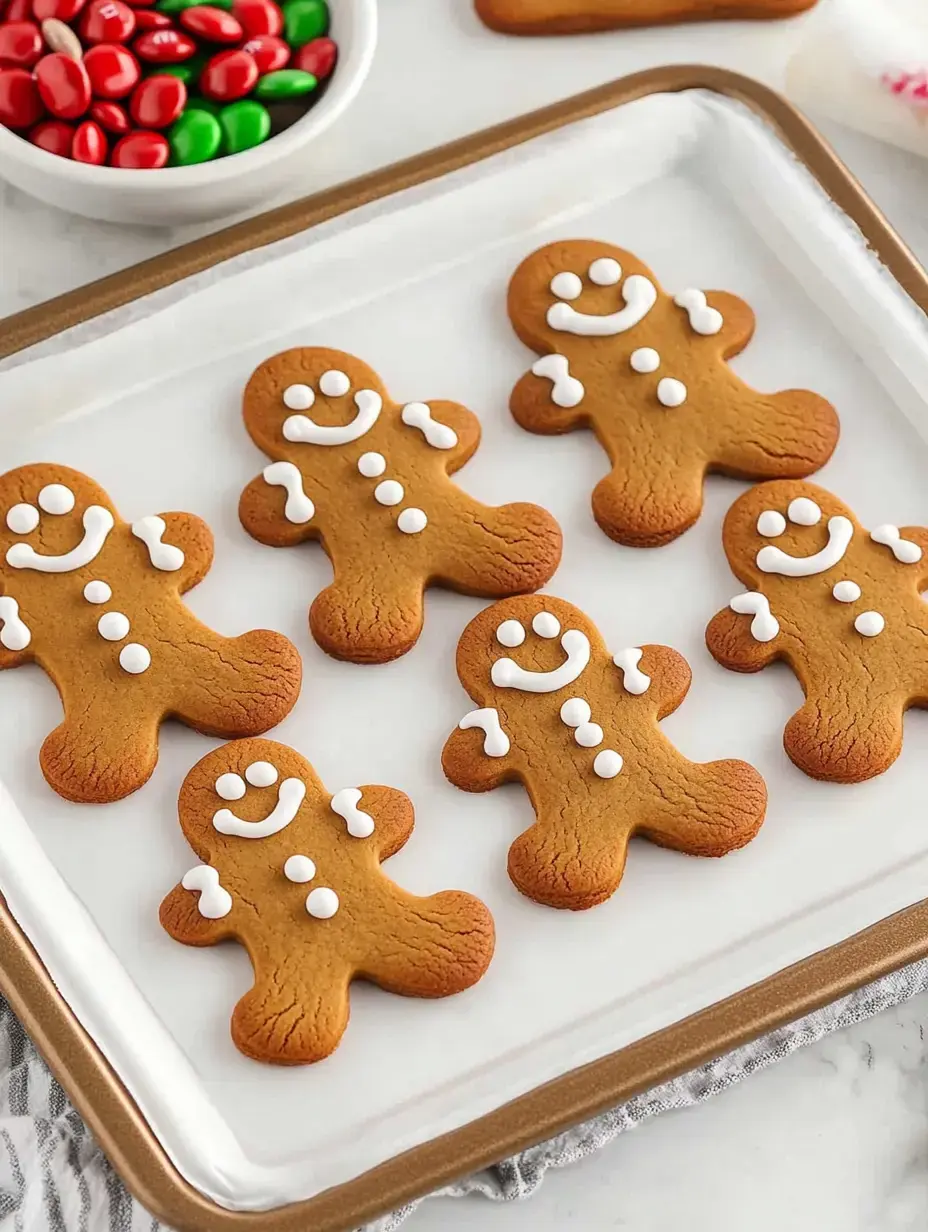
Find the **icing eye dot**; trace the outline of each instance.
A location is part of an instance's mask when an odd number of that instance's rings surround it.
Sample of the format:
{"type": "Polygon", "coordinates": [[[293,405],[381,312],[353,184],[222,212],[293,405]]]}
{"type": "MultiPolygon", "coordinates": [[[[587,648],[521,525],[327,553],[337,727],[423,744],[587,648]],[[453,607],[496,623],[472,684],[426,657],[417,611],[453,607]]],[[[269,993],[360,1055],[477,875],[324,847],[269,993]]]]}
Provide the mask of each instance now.
{"type": "Polygon", "coordinates": [[[548,612],[540,612],[535,615],[532,622],[532,627],[535,633],[544,638],[551,639],[557,637],[560,631],[560,623],[554,615],[548,612]]]}
{"type": "Polygon", "coordinates": [[[606,257],[594,260],[591,264],[588,271],[588,277],[594,284],[602,286],[610,286],[618,283],[622,275],[622,270],[619,262],[612,258],[606,257]]]}
{"type": "Polygon", "coordinates": [[[401,512],[397,520],[397,526],[404,534],[416,534],[421,532],[427,524],[427,515],[420,509],[413,507],[408,507],[401,512]]]}
{"type": "Polygon", "coordinates": [[[312,389],[308,385],[302,384],[293,384],[286,388],[283,394],[283,402],[290,409],[296,411],[303,411],[313,407],[315,396],[312,389]]]}
{"type": "Polygon", "coordinates": [[[832,591],[833,597],[840,602],[845,603],[852,603],[857,601],[861,596],[861,587],[856,583],[849,580],[844,580],[835,584],[832,591]]]}
{"type": "Polygon", "coordinates": [[[553,276],[550,285],[550,289],[555,296],[562,300],[575,300],[582,292],[582,282],[579,276],[572,272],[564,271],[553,276]]]}
{"type": "Polygon", "coordinates": [[[599,752],[593,762],[594,773],[600,778],[609,779],[614,777],[622,770],[623,762],[622,756],[613,750],[606,749],[599,752]]]}
{"type": "Polygon", "coordinates": [[[885,626],[885,618],[877,611],[868,611],[858,615],[854,622],[854,629],[864,637],[874,637],[880,634],[885,626]]]}
{"type": "Polygon", "coordinates": [[[520,622],[514,619],[510,619],[503,622],[496,630],[496,636],[499,643],[508,648],[515,648],[523,643],[526,635],[524,628],[520,622]]]}
{"type": "Polygon", "coordinates": [[[806,497],[798,497],[791,501],[786,512],[790,521],[797,525],[808,526],[816,525],[820,520],[822,515],[821,510],[815,502],[806,497]]]}
{"type": "Polygon", "coordinates": [[[328,888],[320,887],[311,891],[306,900],[306,910],[313,917],[319,919],[329,919],[335,915],[339,907],[338,897],[334,890],[328,888]]]}
{"type": "Polygon", "coordinates": [[[285,862],[283,871],[288,880],[295,883],[305,883],[313,879],[317,870],[314,863],[308,856],[298,854],[289,857],[285,862]]]}
{"type": "Polygon", "coordinates": [[[6,518],[7,527],[16,534],[23,535],[31,533],[38,526],[40,519],[40,513],[33,505],[22,503],[14,506],[8,511],[6,518]]]}
{"type": "Polygon", "coordinates": [[[387,506],[393,506],[401,502],[404,496],[404,490],[401,484],[394,480],[386,480],[377,485],[374,491],[374,496],[378,503],[387,506]]]}
{"type": "Polygon", "coordinates": [[[121,612],[109,612],[101,616],[97,626],[100,636],[109,641],[121,641],[130,633],[130,620],[121,612]]]}
{"type": "Polygon", "coordinates": [[[245,778],[250,785],[261,788],[270,786],[277,782],[278,772],[272,764],[264,761],[260,761],[250,764],[245,771],[245,778]]]}
{"type": "Polygon", "coordinates": [[[644,374],[656,371],[660,365],[660,355],[654,348],[642,347],[632,352],[629,362],[631,367],[635,372],[644,374]]]}
{"type": "Polygon", "coordinates": [[[321,393],[329,397],[337,397],[346,394],[350,388],[350,380],[346,373],[339,370],[328,370],[320,377],[319,386],[321,393]]]}
{"type": "Polygon", "coordinates": [[[59,484],[50,484],[41,490],[38,497],[38,504],[43,511],[52,515],[63,515],[71,512],[75,504],[74,494],[66,486],[59,484]]]}
{"type": "Polygon", "coordinates": [[[758,534],[765,537],[777,537],[785,531],[787,523],[782,513],[775,510],[765,510],[759,515],[756,526],[758,534]]]}
{"type": "Polygon", "coordinates": [[[599,725],[591,722],[586,722],[577,727],[574,733],[575,742],[582,747],[595,747],[602,743],[603,737],[603,730],[599,725]]]}
{"type": "Polygon", "coordinates": [[[375,452],[366,452],[359,459],[357,465],[358,470],[361,475],[368,478],[373,478],[378,477],[383,474],[386,468],[386,460],[382,454],[375,452]]]}
{"type": "Polygon", "coordinates": [[[90,603],[97,605],[107,603],[112,597],[112,591],[109,585],[103,581],[95,580],[88,583],[85,587],[83,593],[85,600],[90,603]]]}
{"type": "Polygon", "coordinates": [[[564,702],[559,712],[562,722],[569,727],[578,728],[587,723],[591,717],[591,708],[585,700],[580,698],[571,698],[564,702]]]}
{"type": "Polygon", "coordinates": [[[247,790],[246,785],[242,777],[234,773],[225,773],[218,778],[215,784],[215,791],[220,798],[227,801],[235,801],[243,798],[247,790]]]}

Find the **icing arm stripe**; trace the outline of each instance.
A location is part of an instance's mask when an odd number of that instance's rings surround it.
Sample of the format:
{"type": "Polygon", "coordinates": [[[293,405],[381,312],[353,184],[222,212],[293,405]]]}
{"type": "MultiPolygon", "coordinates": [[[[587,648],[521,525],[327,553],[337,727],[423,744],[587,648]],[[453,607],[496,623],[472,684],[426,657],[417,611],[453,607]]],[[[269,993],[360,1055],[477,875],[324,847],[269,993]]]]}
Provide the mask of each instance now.
{"type": "Polygon", "coordinates": [[[382,408],[382,398],[374,391],[362,388],[354,396],[357,412],[353,420],[346,425],[326,426],[320,425],[307,416],[301,414],[291,415],[284,421],[283,434],[288,441],[326,446],[337,446],[351,443],[367,433],[378,419],[382,408]]]}
{"type": "Polygon", "coordinates": [[[19,569],[26,568],[39,572],[55,574],[69,572],[85,567],[97,557],[114,525],[113,515],[106,509],[100,506],[88,506],[83,515],[84,536],[80,544],[66,554],[54,556],[45,556],[38,553],[29,544],[19,543],[14,544],[7,550],[6,561],[11,567],[19,569]]]}
{"type": "Polygon", "coordinates": [[[889,524],[885,524],[875,528],[870,535],[871,540],[879,544],[890,547],[897,562],[909,564],[917,563],[922,557],[922,549],[918,544],[902,538],[898,527],[889,524]]]}
{"type": "Polygon", "coordinates": [[[10,596],[1,596],[0,604],[0,644],[8,650],[16,652],[26,649],[31,641],[31,632],[19,616],[19,609],[17,601],[10,596]]]}
{"type": "Polygon", "coordinates": [[[685,310],[688,315],[690,325],[694,332],[707,336],[719,333],[724,322],[722,314],[717,310],[708,306],[705,294],[699,289],[687,289],[674,296],[674,303],[685,310]]]}
{"type": "Polygon", "coordinates": [[[622,288],[622,294],[626,307],[612,314],[596,315],[583,313],[562,302],[551,305],[547,313],[547,323],[553,329],[582,336],[609,336],[625,332],[639,323],[650,311],[657,299],[656,289],[649,279],[641,275],[631,275],[625,281],[622,288]]]}
{"type": "Polygon", "coordinates": [[[198,909],[201,916],[210,919],[219,919],[230,913],[233,903],[231,894],[221,886],[218,871],[209,865],[203,864],[190,869],[184,876],[180,885],[188,891],[199,892],[198,909]]]}
{"type": "Polygon", "coordinates": [[[521,691],[539,693],[553,692],[575,681],[587,666],[590,658],[590,643],[585,634],[578,630],[571,629],[562,634],[561,645],[567,656],[566,662],[558,668],[547,672],[541,672],[525,669],[511,659],[503,657],[494,663],[491,670],[491,680],[497,687],[517,689],[521,691]]]}
{"type": "Polygon", "coordinates": [[[807,557],[793,557],[774,545],[767,545],[758,552],[756,559],[757,566],[764,572],[794,577],[807,577],[827,571],[842,560],[853,536],[853,525],[849,519],[841,514],[831,518],[828,523],[829,542],[819,552],[807,557]]]}
{"type": "Polygon", "coordinates": [[[635,695],[641,695],[647,691],[651,682],[651,678],[639,670],[638,665],[642,656],[642,650],[638,648],[629,648],[620,651],[614,655],[613,662],[623,671],[623,684],[626,691],[635,695]]]}
{"type": "Polygon", "coordinates": [[[427,442],[433,448],[444,450],[453,448],[458,442],[457,434],[448,426],[434,420],[428,405],[420,402],[412,402],[403,407],[401,414],[402,422],[421,431],[427,442]]]}
{"type": "Polygon", "coordinates": [[[567,357],[553,353],[538,359],[532,366],[531,370],[534,375],[552,381],[551,400],[558,406],[567,409],[577,406],[583,399],[585,392],[584,384],[569,374],[569,365],[567,357]]]}
{"type": "Polygon", "coordinates": [[[772,615],[767,597],[759,592],[746,592],[733,598],[729,606],[735,613],[754,615],[750,628],[751,634],[756,641],[764,643],[772,640],[778,635],[780,627],[776,618],[772,615]]]}
{"type": "Polygon", "coordinates": [[[282,781],[278,791],[278,802],[272,813],[261,822],[249,822],[241,819],[230,810],[225,808],[219,810],[213,817],[213,825],[216,830],[224,834],[253,839],[268,837],[282,830],[293,821],[303,801],[306,791],[305,784],[300,780],[293,778],[282,781]]]}
{"type": "Polygon", "coordinates": [[[335,793],[332,798],[330,804],[331,809],[345,820],[348,832],[353,838],[367,838],[374,832],[375,826],[373,819],[369,814],[358,809],[358,805],[362,797],[362,792],[356,788],[346,788],[335,793]]]}
{"type": "Polygon", "coordinates": [[[287,520],[294,524],[303,524],[311,520],[315,513],[315,507],[312,501],[304,492],[301,472],[293,463],[283,461],[271,464],[264,469],[263,477],[269,485],[284,487],[287,496],[284,513],[287,520]]]}
{"type": "Polygon", "coordinates": [[[497,710],[493,708],[485,708],[471,711],[461,719],[458,725],[461,730],[468,730],[474,728],[480,728],[485,734],[483,750],[486,755],[492,757],[503,757],[510,751],[510,740],[501,727],[497,710]]]}
{"type": "Polygon", "coordinates": [[[185,555],[179,548],[162,542],[166,529],[166,525],[163,519],[157,516],[149,516],[132,524],[132,534],[146,544],[152,565],[161,571],[172,572],[181,569],[185,562],[185,555]]]}

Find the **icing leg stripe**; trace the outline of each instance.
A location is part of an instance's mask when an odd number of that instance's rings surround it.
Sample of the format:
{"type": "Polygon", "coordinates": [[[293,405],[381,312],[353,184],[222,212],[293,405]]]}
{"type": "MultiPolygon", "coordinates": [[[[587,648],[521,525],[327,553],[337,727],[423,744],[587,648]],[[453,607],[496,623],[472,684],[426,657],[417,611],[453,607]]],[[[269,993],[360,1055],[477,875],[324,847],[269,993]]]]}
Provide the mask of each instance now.
{"type": "Polygon", "coordinates": [[[587,314],[574,309],[571,305],[561,302],[551,305],[547,313],[547,323],[553,329],[582,336],[610,336],[627,331],[643,320],[658,299],[656,289],[649,279],[641,275],[630,275],[623,284],[622,294],[626,307],[612,314],[604,315],[587,314]]]}
{"type": "Polygon", "coordinates": [[[461,719],[458,725],[461,730],[468,730],[474,728],[480,728],[485,734],[483,750],[486,755],[492,757],[503,757],[510,751],[510,740],[501,727],[497,710],[493,708],[485,708],[471,711],[461,719]]]}
{"type": "Polygon", "coordinates": [[[642,651],[638,648],[628,648],[620,651],[614,655],[613,662],[623,673],[623,684],[626,691],[635,695],[641,695],[647,691],[651,682],[651,678],[638,669],[638,665],[642,656],[642,651]]]}
{"type": "Polygon", "coordinates": [[[552,353],[537,360],[532,366],[532,374],[552,381],[551,399],[556,405],[565,408],[576,407],[582,400],[586,391],[583,384],[569,373],[569,366],[567,358],[561,355],[552,353]]]}
{"type": "Polygon", "coordinates": [[[358,805],[362,797],[362,792],[356,788],[347,788],[339,791],[331,798],[331,809],[345,820],[348,832],[353,838],[368,838],[374,831],[375,823],[369,814],[358,809],[358,805]]]}
{"type": "Polygon", "coordinates": [[[31,632],[19,616],[18,602],[9,596],[1,596],[0,601],[0,645],[11,651],[21,651],[27,648],[31,641],[31,632]]]}
{"type": "Polygon", "coordinates": [[[209,865],[203,864],[190,869],[184,876],[181,883],[184,889],[199,892],[198,909],[201,916],[210,919],[224,918],[231,910],[234,901],[228,891],[221,886],[218,871],[209,865]]]}
{"type": "Polygon", "coordinates": [[[263,477],[269,485],[282,487],[286,490],[287,498],[284,511],[287,521],[296,524],[303,524],[311,520],[315,513],[315,507],[312,501],[304,492],[301,472],[293,463],[283,461],[271,464],[264,469],[263,477]]]}
{"type": "Polygon", "coordinates": [[[758,642],[769,642],[778,635],[780,626],[776,618],[772,615],[767,597],[759,592],[746,592],[733,598],[730,602],[730,609],[739,614],[750,614],[754,616],[750,628],[752,637],[758,642]]]}
{"type": "Polygon", "coordinates": [[[213,826],[219,833],[253,839],[265,838],[282,830],[293,821],[303,801],[306,791],[305,783],[298,779],[293,778],[282,781],[278,791],[278,802],[272,813],[261,822],[249,822],[241,819],[230,810],[225,808],[219,810],[213,817],[213,826]]]}
{"type": "Polygon", "coordinates": [[[357,412],[353,420],[346,425],[328,426],[320,425],[307,416],[300,414],[288,416],[283,425],[283,434],[286,440],[297,443],[307,443],[325,446],[340,446],[358,439],[372,428],[382,410],[382,399],[374,390],[361,389],[354,396],[357,412]]]}
{"type": "Polygon", "coordinates": [[[19,569],[27,568],[38,572],[55,574],[69,572],[85,567],[97,557],[114,525],[113,515],[106,509],[100,506],[89,506],[85,511],[83,517],[84,536],[80,544],[66,554],[45,556],[38,553],[30,545],[23,543],[14,544],[7,550],[6,561],[11,567],[19,569]]]}
{"type": "Polygon", "coordinates": [[[419,429],[430,446],[437,449],[445,450],[453,448],[459,440],[453,429],[433,419],[428,405],[420,402],[413,402],[405,405],[401,413],[402,422],[406,425],[419,429]]]}
{"type": "Polygon", "coordinates": [[[849,519],[841,514],[831,518],[828,523],[829,542],[818,552],[807,557],[794,557],[772,545],[765,546],[758,553],[756,559],[757,566],[764,572],[794,577],[807,577],[827,571],[842,560],[853,536],[853,525],[849,519]]]}
{"type": "Polygon", "coordinates": [[[575,681],[587,666],[590,658],[590,643],[585,634],[578,630],[566,630],[561,639],[561,645],[567,656],[565,663],[558,668],[547,672],[541,672],[525,669],[511,659],[502,658],[494,662],[491,671],[491,680],[497,687],[517,689],[521,691],[540,693],[555,691],[575,681]]]}

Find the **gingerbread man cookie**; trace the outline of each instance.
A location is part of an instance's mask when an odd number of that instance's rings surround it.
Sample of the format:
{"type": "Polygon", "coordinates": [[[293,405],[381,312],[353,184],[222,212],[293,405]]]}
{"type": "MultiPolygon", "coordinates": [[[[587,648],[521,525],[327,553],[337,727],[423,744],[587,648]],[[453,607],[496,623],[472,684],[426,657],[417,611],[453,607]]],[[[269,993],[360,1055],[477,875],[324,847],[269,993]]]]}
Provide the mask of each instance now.
{"type": "Polygon", "coordinates": [[[300,692],[301,662],[295,647],[281,635],[261,629],[231,639],[212,632],[191,614],[179,597],[205,577],[213,558],[211,531],[198,517],[185,513],[168,513],[124,524],[104,490],[86,476],[64,466],[38,464],[20,467],[0,477],[0,669],[36,661],[54,681],[63,702],[65,721],[45,739],[39,758],[49,786],[69,801],[101,803],[119,800],[145,784],[157,763],[159,725],[171,716],[206,734],[228,737],[261,733],[279,723],[291,710],[300,692]]]}
{"type": "Polygon", "coordinates": [[[707,630],[708,649],[723,666],[739,672],[754,672],[781,658],[791,666],[802,686],[807,700],[785,727],[784,746],[793,763],[813,778],[853,784],[888,770],[902,749],[903,714],[909,706],[928,706],[928,608],[919,594],[928,583],[928,529],[883,524],[867,532],[849,509],[828,491],[808,483],[781,481],[753,487],[735,502],[724,521],[723,544],[733,572],[748,589],[714,617],[707,630]]]}
{"type": "Polygon", "coordinates": [[[833,407],[818,395],[801,389],[765,395],[746,386],[723,361],[743,350],[754,332],[754,314],[748,305],[730,293],[687,289],[673,297],[661,290],[650,270],[628,252],[595,240],[552,242],[523,260],[509,284],[508,311],[518,337],[542,356],[512,390],[511,411],[518,422],[533,433],[562,434],[579,427],[591,427],[610,458],[612,470],[595,488],[592,503],[595,520],[609,537],[628,546],[652,547],[671,541],[695,523],[702,509],[704,477],[709,470],[744,478],[804,477],[823,465],[834,451],[840,427],[833,407]]]}
{"type": "Polygon", "coordinates": [[[791,16],[812,8],[817,0],[475,0],[475,8],[482,21],[489,27],[500,32],[525,35],[579,33],[622,27],[655,25],[697,20],[732,18],[739,19],[770,19],[791,16]]]}
{"type": "Polygon", "coordinates": [[[253,1059],[282,1064],[305,1064],[327,1057],[337,1046],[349,1021],[349,984],[357,977],[405,996],[444,997],[473,986],[486,971],[494,950],[494,921],[484,904],[466,892],[446,891],[424,898],[408,893],[385,877],[379,864],[404,846],[413,830],[413,806],[403,793],[385,786],[348,787],[329,795],[309,763],[291,748],[265,740],[245,740],[221,747],[202,759],[187,776],[179,796],[179,817],[183,832],[202,863],[190,869],[161,904],[160,921],[172,937],[188,945],[203,946],[234,938],[246,947],[254,970],[254,986],[236,1005],[230,1026],[235,1045],[253,1059]]]}
{"type": "Polygon", "coordinates": [[[310,627],[317,642],[332,657],[363,663],[387,662],[411,650],[422,630],[424,588],[437,583],[470,595],[495,597],[534,590],[551,578],[561,558],[561,532],[547,511],[527,503],[488,508],[467,495],[447,478],[472,456],[480,442],[479,420],[463,406],[445,401],[393,403],[377,374],[359,359],[337,350],[314,347],[289,350],[264,362],[251,377],[244,395],[244,423],[257,446],[276,460],[245,489],[239,506],[243,527],[262,543],[284,547],[319,538],[333,565],[334,581],[311,604],[310,627]]]}
{"type": "Polygon", "coordinates": [[[528,791],[538,820],[509,847],[509,876],[521,892],[538,903],[577,910],[594,906],[610,898],[622,880],[629,838],[638,833],[656,844],[694,855],[721,856],[746,844],[755,836],[765,816],[766,790],[762,777],[746,762],[729,760],[696,765],[683,757],[662,734],[657,722],[678,708],[688,691],[691,675],[687,662],[673,649],[655,644],[609,652],[592,621],[568,602],[545,595],[505,600],[484,610],[466,627],[456,651],[459,678],[478,708],[468,713],[444,746],[443,766],[449,780],[466,791],[485,791],[519,779],[528,791]]]}

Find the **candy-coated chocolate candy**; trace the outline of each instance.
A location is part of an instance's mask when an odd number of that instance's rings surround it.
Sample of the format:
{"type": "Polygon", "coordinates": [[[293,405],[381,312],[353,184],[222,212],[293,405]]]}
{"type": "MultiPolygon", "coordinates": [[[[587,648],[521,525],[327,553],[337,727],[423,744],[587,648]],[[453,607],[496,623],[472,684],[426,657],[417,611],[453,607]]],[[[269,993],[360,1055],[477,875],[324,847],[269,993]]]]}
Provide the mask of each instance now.
{"type": "Polygon", "coordinates": [[[220,112],[218,118],[223,134],[223,153],[231,155],[247,150],[264,142],[270,135],[271,119],[267,109],[259,103],[249,99],[244,99],[224,107],[220,112]]]}
{"type": "Polygon", "coordinates": [[[196,110],[203,110],[214,116],[218,116],[222,106],[210,100],[197,95],[188,99],[186,106],[185,111],[196,110]]]}
{"type": "MultiPolygon", "coordinates": [[[[206,0],[158,0],[157,9],[165,14],[177,14],[189,8],[202,5],[206,0]]],[[[208,0],[212,5],[225,11],[230,11],[234,0],[208,0]]]]}
{"type": "Polygon", "coordinates": [[[111,99],[124,98],[130,93],[138,81],[141,74],[140,66],[130,51],[121,44],[100,43],[93,46],[87,50],[83,62],[91,81],[93,94],[96,98],[111,99]]]}
{"type": "Polygon", "coordinates": [[[26,69],[15,68],[0,68],[0,124],[13,129],[30,127],[38,121],[44,112],[43,104],[33,76],[26,69]]]}
{"type": "Polygon", "coordinates": [[[50,51],[65,54],[76,60],[80,60],[83,55],[83,48],[79,39],[70,26],[55,17],[41,21],[41,34],[45,44],[50,51]]]}
{"type": "Polygon", "coordinates": [[[71,157],[75,161],[96,165],[105,165],[108,153],[108,140],[101,126],[90,119],[80,124],[75,132],[71,149],[71,157]]]}
{"type": "Polygon", "coordinates": [[[169,137],[172,163],[176,165],[188,165],[208,161],[215,157],[219,151],[222,139],[222,129],[217,118],[205,110],[199,109],[191,109],[184,112],[169,132],[169,137]]]}
{"type": "Polygon", "coordinates": [[[63,157],[70,157],[74,133],[73,126],[61,120],[47,120],[41,122],[29,131],[28,136],[29,141],[47,152],[63,157]]]}
{"type": "Polygon", "coordinates": [[[122,43],[127,41],[136,30],[137,20],[134,10],[121,0],[91,0],[83,14],[79,28],[81,37],[85,43],[122,43]]]}
{"type": "Polygon", "coordinates": [[[160,133],[144,130],[134,130],[121,138],[113,149],[110,159],[110,166],[131,169],[157,169],[165,166],[170,155],[170,149],[167,139],[160,133]]]}
{"type": "Polygon", "coordinates": [[[329,22],[328,6],[324,0],[287,0],[283,7],[284,21],[284,36],[292,48],[299,48],[314,39],[327,33],[329,22]]]}
{"type": "Polygon", "coordinates": [[[38,61],[43,49],[42,39],[38,25],[29,21],[15,21],[0,25],[0,65],[12,67],[30,68],[38,61]]]}
{"type": "Polygon", "coordinates": [[[134,10],[136,21],[136,31],[140,33],[150,30],[170,28],[173,24],[171,16],[152,9],[134,10]]]}
{"type": "Polygon", "coordinates": [[[186,85],[173,75],[157,74],[140,81],[130,98],[129,109],[132,119],[140,128],[163,129],[173,124],[183,110],[187,97],[186,85]]]}
{"type": "Polygon", "coordinates": [[[91,80],[86,62],[74,59],[62,53],[52,53],[41,58],[33,70],[40,97],[49,112],[61,119],[76,119],[85,113],[91,101],[91,80]]]}
{"type": "Polygon", "coordinates": [[[16,22],[33,19],[32,0],[10,0],[5,15],[5,20],[9,22],[16,22]]]}
{"type": "Polygon", "coordinates": [[[181,25],[193,35],[210,42],[229,44],[238,44],[244,37],[244,33],[239,23],[232,14],[210,4],[199,4],[186,9],[181,12],[178,19],[181,25]]]}
{"type": "Polygon", "coordinates": [[[209,60],[200,77],[199,88],[205,96],[220,102],[230,102],[245,96],[254,88],[259,76],[258,66],[252,56],[240,50],[222,51],[209,60]]]}
{"type": "Polygon", "coordinates": [[[234,0],[232,10],[233,14],[240,23],[248,38],[252,38],[262,35],[279,36],[283,28],[284,21],[282,9],[272,0],[234,0]]]}
{"type": "Polygon", "coordinates": [[[92,102],[89,111],[89,117],[107,131],[115,135],[124,135],[130,131],[130,123],[128,115],[123,106],[113,101],[99,100],[92,102]]]}
{"type": "Polygon", "coordinates": [[[319,81],[326,79],[332,72],[337,58],[337,46],[331,38],[322,37],[313,40],[301,47],[292,59],[291,67],[310,73],[319,81]]]}
{"type": "Polygon", "coordinates": [[[259,81],[255,89],[256,96],[261,99],[274,101],[299,97],[311,92],[317,85],[316,79],[312,74],[296,69],[282,69],[263,76],[259,81]]]}
{"type": "Polygon", "coordinates": [[[291,51],[288,45],[281,39],[273,35],[257,35],[242,44],[241,50],[246,52],[254,58],[261,75],[273,72],[286,66],[290,59],[291,51]]]}
{"type": "Polygon", "coordinates": [[[194,84],[197,74],[191,61],[182,64],[164,65],[155,66],[156,74],[173,76],[183,83],[187,88],[194,84]]]}
{"type": "Polygon", "coordinates": [[[49,18],[56,18],[64,22],[68,22],[75,18],[84,6],[86,0],[32,0],[32,10],[35,18],[40,22],[49,18]]]}
{"type": "Polygon", "coordinates": [[[137,38],[133,45],[138,56],[145,61],[160,64],[180,63],[192,57],[198,48],[196,42],[184,31],[173,29],[160,29],[144,33],[137,38]]]}

